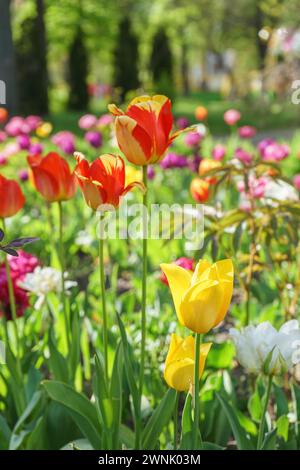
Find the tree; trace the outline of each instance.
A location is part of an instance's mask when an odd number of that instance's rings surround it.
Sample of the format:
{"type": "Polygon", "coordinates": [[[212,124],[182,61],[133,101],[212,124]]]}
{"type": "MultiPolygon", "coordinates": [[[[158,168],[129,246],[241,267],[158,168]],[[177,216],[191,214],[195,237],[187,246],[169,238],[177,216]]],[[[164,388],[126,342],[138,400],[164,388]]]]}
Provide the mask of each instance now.
{"type": "Polygon", "coordinates": [[[68,68],[69,84],[70,88],[68,108],[72,110],[83,111],[88,108],[89,100],[87,79],[88,69],[88,55],[83,40],[83,36],[81,28],[79,26],[76,33],[70,49],[68,68]]]}
{"type": "Polygon", "coordinates": [[[153,83],[155,88],[159,93],[163,93],[168,95],[172,95],[174,90],[173,87],[173,66],[172,53],[170,48],[168,36],[167,36],[165,31],[162,27],[159,28],[154,37],[153,40],[152,52],[150,62],[150,70],[152,71],[153,83]]]}
{"type": "Polygon", "coordinates": [[[44,114],[48,112],[48,77],[46,55],[46,43],[44,17],[44,5],[43,0],[36,0],[36,12],[35,16],[26,18],[21,25],[21,34],[16,43],[17,84],[20,103],[19,109],[21,113],[28,114],[44,114]]]}
{"type": "Polygon", "coordinates": [[[128,91],[136,90],[139,86],[138,69],[138,42],[136,37],[131,30],[131,23],[128,17],[124,17],[119,24],[119,28],[114,55],[114,72],[113,83],[115,87],[120,89],[120,96],[123,102],[128,91]]]}
{"type": "Polygon", "coordinates": [[[10,0],[0,0],[0,9],[1,13],[0,18],[0,45],[1,43],[0,52],[0,79],[5,83],[6,93],[6,104],[10,112],[17,112],[17,95],[16,91],[15,68],[15,60],[14,47],[12,37],[10,9],[10,0]]]}

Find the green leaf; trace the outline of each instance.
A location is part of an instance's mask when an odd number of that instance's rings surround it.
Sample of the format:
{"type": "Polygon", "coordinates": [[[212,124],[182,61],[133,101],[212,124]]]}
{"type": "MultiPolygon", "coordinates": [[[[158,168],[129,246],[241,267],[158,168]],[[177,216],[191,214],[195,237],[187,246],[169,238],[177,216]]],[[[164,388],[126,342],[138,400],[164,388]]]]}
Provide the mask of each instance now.
{"type": "Polygon", "coordinates": [[[203,442],[203,446],[202,449],[205,450],[214,450],[212,451],[219,450],[225,450],[225,448],[214,443],[208,442],[203,442]]]}
{"type": "Polygon", "coordinates": [[[192,397],[189,393],[186,398],[182,416],[182,431],[180,449],[183,450],[192,450],[193,446],[193,433],[192,406],[192,397]]]}
{"type": "Polygon", "coordinates": [[[79,315],[77,309],[76,309],[72,316],[72,336],[71,346],[69,354],[69,358],[70,370],[72,379],[76,378],[75,377],[77,367],[80,362],[80,347],[81,331],[79,321],[79,315]]]}
{"type": "Polygon", "coordinates": [[[11,437],[11,431],[6,421],[3,416],[0,415],[0,450],[7,450],[9,446],[9,442],[11,437]]]}
{"type": "Polygon", "coordinates": [[[126,426],[122,424],[121,423],[119,431],[120,439],[121,443],[125,445],[127,449],[132,449],[134,448],[135,440],[135,436],[132,430],[126,426]]]}
{"type": "Polygon", "coordinates": [[[224,398],[218,393],[216,393],[218,399],[226,415],[231,427],[234,436],[236,440],[238,449],[241,450],[252,450],[255,448],[250,440],[249,440],[245,431],[242,427],[237,417],[236,411],[232,405],[228,403],[228,399],[224,398]]]}
{"type": "Polygon", "coordinates": [[[15,425],[15,426],[11,435],[9,446],[9,450],[14,450],[18,449],[21,445],[26,436],[29,434],[30,430],[24,429],[26,421],[37,411],[41,410],[42,398],[42,393],[39,391],[35,392],[27,406],[15,425]]]}
{"type": "Polygon", "coordinates": [[[63,356],[58,350],[55,344],[54,332],[55,331],[51,330],[49,336],[49,348],[50,356],[47,362],[52,373],[55,379],[62,382],[68,383],[69,381],[68,365],[66,360],[63,356]]]}
{"type": "Polygon", "coordinates": [[[289,411],[288,401],[283,389],[277,385],[273,383],[273,392],[275,397],[276,409],[276,417],[278,418],[283,415],[287,415],[289,411]]]}
{"type": "Polygon", "coordinates": [[[67,444],[64,446],[63,446],[61,450],[93,450],[93,448],[90,443],[87,439],[79,439],[72,441],[67,444]]]}
{"type": "MultiPolygon", "coordinates": [[[[96,403],[99,415],[106,431],[109,431],[111,428],[113,420],[113,407],[110,398],[108,390],[108,384],[106,383],[103,356],[96,352],[95,359],[95,373],[94,390],[94,394],[96,399],[96,403]]],[[[108,439],[112,436],[106,432],[105,439],[108,439]]]]}
{"type": "Polygon", "coordinates": [[[288,441],[289,427],[289,421],[288,416],[284,415],[281,415],[276,422],[277,431],[277,435],[283,438],[286,443],[288,441]]]}
{"type": "Polygon", "coordinates": [[[255,436],[257,435],[257,428],[254,422],[246,416],[239,410],[236,410],[237,415],[239,422],[241,425],[245,430],[248,433],[255,436]]]}
{"type": "Polygon", "coordinates": [[[259,395],[257,387],[256,387],[255,391],[250,397],[248,403],[248,409],[252,419],[256,421],[256,422],[260,422],[261,417],[262,413],[262,403],[260,395],[259,395]]]}
{"type": "Polygon", "coordinates": [[[119,314],[117,314],[117,318],[121,336],[123,350],[124,360],[126,365],[125,370],[128,383],[132,398],[135,417],[135,420],[137,420],[140,412],[140,405],[139,394],[134,374],[133,369],[132,361],[129,353],[129,349],[126,332],[122,321],[119,314]]]}
{"type": "Polygon", "coordinates": [[[123,374],[123,349],[119,343],[116,351],[112,374],[111,381],[110,395],[112,400],[113,416],[112,437],[113,449],[119,449],[119,432],[121,423],[122,411],[122,396],[123,374]]]}
{"type": "Polygon", "coordinates": [[[276,438],[277,432],[276,428],[266,434],[263,442],[261,450],[275,450],[276,448],[276,438]]]}
{"type": "Polygon", "coordinates": [[[154,411],[147,423],[144,429],[142,436],[142,443],[143,449],[154,449],[157,441],[165,425],[167,425],[171,418],[174,411],[175,404],[176,400],[176,391],[173,389],[169,389],[163,398],[158,406],[154,411]]]}
{"type": "Polygon", "coordinates": [[[74,390],[70,385],[55,381],[43,381],[43,385],[47,393],[51,399],[58,402],[67,408],[69,412],[81,431],[90,442],[95,449],[100,448],[101,441],[100,436],[100,426],[95,407],[88,399],[88,398],[74,390]]]}

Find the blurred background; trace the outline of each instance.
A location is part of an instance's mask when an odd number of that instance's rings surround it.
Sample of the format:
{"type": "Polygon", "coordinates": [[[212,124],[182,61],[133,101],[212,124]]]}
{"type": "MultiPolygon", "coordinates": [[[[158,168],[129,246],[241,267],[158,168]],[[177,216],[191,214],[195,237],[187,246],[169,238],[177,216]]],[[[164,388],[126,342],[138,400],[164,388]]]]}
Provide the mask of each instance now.
{"type": "Polygon", "coordinates": [[[6,105],[11,113],[49,115],[54,124],[60,127],[72,129],[83,112],[90,111],[98,113],[105,112],[107,103],[128,101],[134,94],[153,93],[167,94],[173,99],[175,114],[192,119],[196,105],[209,107],[208,123],[212,132],[222,134],[224,130],[223,112],[230,107],[239,109],[246,121],[260,129],[296,129],[300,113],[300,106],[291,103],[292,82],[300,78],[300,0],[65,0],[0,0],[0,79],[6,83],[6,105]]]}

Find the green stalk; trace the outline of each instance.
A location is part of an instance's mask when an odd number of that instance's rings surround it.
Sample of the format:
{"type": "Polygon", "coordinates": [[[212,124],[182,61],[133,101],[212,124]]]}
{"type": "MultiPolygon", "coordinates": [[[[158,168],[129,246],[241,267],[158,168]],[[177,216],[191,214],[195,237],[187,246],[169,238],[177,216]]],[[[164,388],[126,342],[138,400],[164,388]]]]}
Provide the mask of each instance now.
{"type": "MultiPolygon", "coordinates": [[[[7,253],[5,256],[5,263],[6,273],[8,288],[10,308],[11,313],[12,317],[15,337],[16,343],[16,363],[18,375],[20,382],[21,391],[20,396],[19,413],[21,414],[25,407],[25,400],[23,392],[23,376],[20,358],[20,340],[17,322],[17,313],[13,285],[11,276],[11,272],[7,253]]],[[[9,342],[9,337],[7,323],[5,316],[4,317],[4,326],[7,344],[7,347],[11,350],[9,342]]],[[[4,217],[2,220],[3,229],[6,234],[6,225],[4,217]]]]}
{"type": "Polygon", "coordinates": [[[147,241],[148,236],[147,232],[148,228],[148,211],[147,180],[147,166],[143,166],[143,183],[145,187],[145,192],[143,196],[143,210],[146,211],[146,218],[143,211],[143,229],[147,228],[146,229],[146,233],[147,234],[143,233],[143,243],[142,266],[142,290],[141,313],[141,352],[140,365],[139,388],[140,412],[139,416],[136,419],[136,437],[135,441],[137,450],[140,448],[141,428],[142,425],[141,420],[141,406],[144,382],[145,358],[146,332],[146,311],[147,289],[147,241]]]}
{"type": "MultiPolygon", "coordinates": [[[[11,276],[11,272],[7,253],[5,256],[5,262],[6,274],[8,286],[10,309],[12,317],[14,328],[16,343],[16,356],[19,363],[19,334],[17,324],[17,315],[15,299],[13,285],[11,276]]],[[[2,220],[4,233],[5,232],[6,234],[6,228],[5,219],[3,218],[2,220]]]]}
{"type": "Polygon", "coordinates": [[[65,326],[65,332],[67,341],[68,353],[70,350],[70,338],[69,333],[70,333],[68,317],[66,304],[65,283],[65,258],[64,254],[63,233],[63,215],[62,202],[60,201],[58,202],[59,212],[59,253],[61,268],[61,298],[63,309],[64,320],[65,326]]]}
{"type": "Polygon", "coordinates": [[[197,445],[200,440],[200,448],[203,447],[201,434],[200,427],[200,413],[199,390],[199,380],[200,382],[199,373],[200,354],[201,338],[201,334],[196,333],[195,350],[195,357],[194,380],[194,411],[193,434],[193,450],[197,450],[197,445]]]}
{"type": "Polygon", "coordinates": [[[178,418],[179,406],[180,392],[176,392],[176,398],[174,410],[174,437],[173,446],[174,450],[177,450],[178,429],[178,418]]]}
{"type": "Polygon", "coordinates": [[[268,382],[267,387],[264,404],[263,406],[263,410],[260,424],[258,437],[257,444],[257,450],[261,450],[262,442],[263,444],[264,430],[266,414],[270,397],[270,395],[272,384],[272,378],[271,374],[268,378],[268,382]]]}
{"type": "Polygon", "coordinates": [[[107,318],[106,304],[105,291],[105,283],[104,260],[104,245],[102,235],[100,232],[99,237],[99,266],[100,282],[101,292],[102,308],[103,330],[103,340],[104,356],[104,360],[105,376],[106,382],[108,385],[108,341],[107,318]]]}

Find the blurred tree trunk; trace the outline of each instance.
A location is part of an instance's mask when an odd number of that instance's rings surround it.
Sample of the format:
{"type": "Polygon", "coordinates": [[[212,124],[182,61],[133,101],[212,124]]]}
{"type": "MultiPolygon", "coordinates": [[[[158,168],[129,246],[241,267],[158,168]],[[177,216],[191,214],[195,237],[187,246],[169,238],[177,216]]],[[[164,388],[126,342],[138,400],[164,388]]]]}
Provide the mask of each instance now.
{"type": "Polygon", "coordinates": [[[49,86],[47,63],[47,49],[46,34],[44,17],[45,11],[44,0],[36,0],[37,21],[37,25],[39,44],[39,49],[38,47],[39,54],[39,58],[41,81],[42,82],[40,100],[40,109],[42,114],[48,113],[48,84],[49,86]]]}
{"type": "Polygon", "coordinates": [[[259,63],[258,63],[260,71],[261,70],[263,70],[265,65],[265,60],[267,52],[267,42],[262,41],[259,35],[260,30],[264,27],[264,17],[259,5],[259,2],[256,2],[255,11],[255,20],[254,18],[255,26],[256,40],[258,53],[259,63]]]}
{"type": "Polygon", "coordinates": [[[189,79],[188,73],[189,73],[188,67],[187,52],[188,48],[185,40],[184,38],[181,45],[181,75],[182,81],[183,95],[188,96],[190,92],[189,79]]]}
{"type": "Polygon", "coordinates": [[[9,111],[13,113],[17,112],[17,102],[18,104],[16,89],[16,77],[15,64],[14,49],[11,26],[10,8],[11,0],[0,0],[0,80],[4,81],[6,86],[6,104],[9,111]]]}

